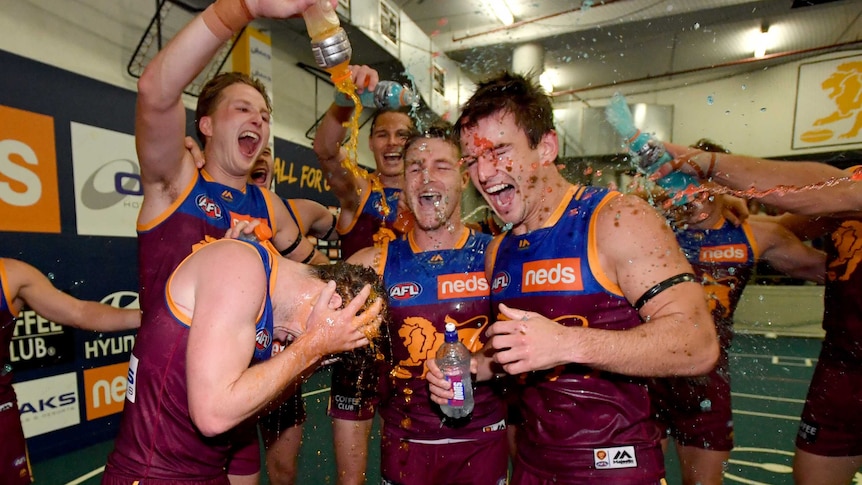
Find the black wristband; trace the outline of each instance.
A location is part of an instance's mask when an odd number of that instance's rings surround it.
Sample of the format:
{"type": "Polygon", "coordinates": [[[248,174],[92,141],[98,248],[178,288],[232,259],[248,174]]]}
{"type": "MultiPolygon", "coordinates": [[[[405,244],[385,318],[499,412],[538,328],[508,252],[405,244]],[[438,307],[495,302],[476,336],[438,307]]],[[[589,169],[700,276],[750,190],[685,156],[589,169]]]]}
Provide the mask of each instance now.
{"type": "Polygon", "coordinates": [[[303,238],[303,236],[297,227],[298,231],[297,239],[288,247],[280,252],[281,255],[286,257],[299,246],[303,238]]]}
{"type": "Polygon", "coordinates": [[[634,305],[635,310],[639,310],[650,300],[667,289],[677,284],[685,282],[697,282],[697,276],[691,273],[683,273],[669,278],[655,285],[649,289],[638,299],[634,305]]]}
{"type": "Polygon", "coordinates": [[[324,240],[328,240],[331,235],[336,228],[337,222],[337,216],[334,214],[332,214],[332,224],[330,228],[326,234],[322,237],[320,239],[324,240]]]}

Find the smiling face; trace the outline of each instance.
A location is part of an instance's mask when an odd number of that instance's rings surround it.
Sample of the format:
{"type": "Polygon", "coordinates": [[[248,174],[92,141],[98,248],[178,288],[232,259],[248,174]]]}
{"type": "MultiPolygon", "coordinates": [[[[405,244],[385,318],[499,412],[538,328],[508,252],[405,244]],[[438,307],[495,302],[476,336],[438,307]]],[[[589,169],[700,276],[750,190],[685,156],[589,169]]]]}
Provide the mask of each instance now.
{"type": "Polygon", "coordinates": [[[377,117],[373,125],[369,141],[369,147],[374,156],[377,170],[381,176],[387,177],[394,176],[400,176],[404,171],[403,148],[407,139],[413,131],[413,124],[411,118],[405,113],[392,111],[380,113],[377,117]]]}
{"type": "Polygon", "coordinates": [[[266,189],[270,189],[272,185],[272,181],[274,168],[274,160],[271,147],[267,146],[263,150],[260,155],[254,163],[249,174],[249,181],[253,184],[266,189]]]}
{"type": "Polygon", "coordinates": [[[548,181],[559,178],[554,162],[556,155],[556,135],[552,132],[545,134],[535,148],[531,148],[524,130],[517,126],[514,116],[506,111],[498,111],[463,128],[460,137],[462,159],[467,166],[472,182],[503,222],[518,226],[536,219],[536,223],[545,220],[541,213],[548,181]]]}
{"type": "Polygon", "coordinates": [[[464,181],[460,172],[458,151],[452,142],[441,138],[431,138],[421,137],[412,142],[405,153],[405,177],[404,194],[406,202],[413,213],[418,227],[425,231],[432,231],[451,226],[460,216],[461,195],[464,181]]]}
{"type": "Polygon", "coordinates": [[[199,120],[199,129],[206,139],[205,146],[207,160],[215,160],[221,169],[232,174],[248,174],[254,162],[268,141],[270,129],[270,113],[269,108],[261,93],[253,87],[243,83],[234,83],[222,90],[219,95],[213,111],[199,120]],[[217,156],[210,155],[217,152],[217,156]]]}

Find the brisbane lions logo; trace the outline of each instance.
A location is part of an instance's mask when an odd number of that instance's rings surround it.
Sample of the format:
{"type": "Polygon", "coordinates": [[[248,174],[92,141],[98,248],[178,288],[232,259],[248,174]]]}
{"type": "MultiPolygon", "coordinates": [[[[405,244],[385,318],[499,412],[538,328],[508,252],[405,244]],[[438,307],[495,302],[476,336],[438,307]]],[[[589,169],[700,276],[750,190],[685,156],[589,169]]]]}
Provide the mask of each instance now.
{"type": "Polygon", "coordinates": [[[847,281],[856,270],[862,258],[862,227],[862,221],[846,221],[835,231],[831,235],[832,242],[838,252],[838,257],[828,265],[827,272],[827,278],[831,281],[847,281]]]}
{"type": "MultiPolygon", "coordinates": [[[[435,358],[438,349],[444,341],[444,335],[436,330],[432,322],[422,317],[407,317],[398,330],[398,334],[402,341],[403,347],[407,350],[408,356],[399,361],[392,372],[394,378],[407,379],[414,375],[424,378],[427,371],[424,365],[425,360],[435,358]]],[[[458,322],[446,315],[444,323],[454,323],[458,330],[461,341],[472,353],[482,348],[480,337],[487,327],[489,319],[485,316],[478,316],[464,322],[458,322]]]]}
{"type": "Polygon", "coordinates": [[[731,302],[731,293],[740,283],[738,278],[733,276],[722,277],[717,279],[710,275],[704,274],[702,283],[706,294],[708,306],[711,313],[717,316],[726,318],[730,316],[731,302]]]}
{"type": "MultiPolygon", "coordinates": [[[[848,120],[849,128],[838,136],[839,139],[852,139],[857,137],[862,129],[862,62],[857,61],[840,64],[832,74],[821,83],[822,90],[829,93],[829,97],[834,103],[836,109],[830,114],[814,121],[813,126],[824,126],[848,120]]],[[[832,129],[824,128],[805,132],[801,136],[802,141],[819,142],[828,140],[835,136],[832,129]]]]}

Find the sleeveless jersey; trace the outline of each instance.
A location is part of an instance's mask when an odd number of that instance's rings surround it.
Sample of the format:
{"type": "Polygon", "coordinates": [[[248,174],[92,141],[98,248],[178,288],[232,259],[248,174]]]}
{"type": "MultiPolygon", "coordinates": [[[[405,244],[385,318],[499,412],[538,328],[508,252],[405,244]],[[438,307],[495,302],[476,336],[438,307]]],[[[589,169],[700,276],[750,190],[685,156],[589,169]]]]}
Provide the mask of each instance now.
{"type": "Polygon", "coordinates": [[[709,308],[714,318],[722,349],[729,348],[732,338],[733,315],[747,283],[751,277],[759,252],[749,223],[745,222],[738,227],[723,219],[715,228],[677,230],[675,234],[686,258],[692,266],[707,294],[709,308]]]}
{"type": "MultiPolygon", "coordinates": [[[[147,332],[138,335],[130,360],[129,385],[119,432],[113,450],[109,456],[106,474],[115,474],[134,479],[193,480],[213,479],[224,475],[231,444],[227,433],[214,437],[206,437],[198,432],[189,415],[186,374],[186,352],[192,316],[181,313],[169,296],[170,280],[166,285],[161,307],[150,311],[147,332]]],[[[278,260],[262,245],[236,240],[222,240],[212,244],[250,244],[257,249],[269,281],[264,309],[256,323],[257,330],[254,359],[265,360],[273,353],[272,331],[273,325],[270,293],[273,288],[278,260]]]]}
{"type": "Polygon", "coordinates": [[[359,208],[352,224],[345,231],[339,231],[341,246],[341,257],[345,260],[361,249],[373,246],[373,237],[382,226],[392,229],[397,217],[398,201],[401,189],[384,187],[382,195],[380,191],[368,189],[364,193],[359,208]],[[385,205],[388,209],[388,214],[384,215],[384,194],[385,196],[385,205]]]}
{"type": "Polygon", "coordinates": [[[862,220],[848,218],[827,239],[825,249],[827,256],[827,276],[824,294],[824,314],[823,327],[826,333],[820,358],[829,360],[833,364],[842,365],[858,369],[862,368],[862,271],[859,264],[862,259],[862,220]]]}
{"type": "Polygon", "coordinates": [[[238,190],[213,181],[203,169],[180,195],[171,207],[157,219],[146,225],[138,225],[138,256],[140,279],[140,302],[143,318],[139,334],[146,332],[149,310],[159,308],[163,303],[165,285],[170,275],[180,262],[191,253],[192,247],[208,236],[221,239],[227,230],[239,221],[259,219],[262,224],[269,225],[273,233],[278,231],[272,218],[273,210],[271,193],[251,184],[247,184],[244,190],[238,190]]]}
{"type": "Polygon", "coordinates": [[[12,307],[13,303],[13,297],[5,268],[4,261],[0,257],[0,405],[10,401],[14,395],[14,390],[12,386],[12,373],[7,371],[5,367],[7,364],[11,364],[10,347],[15,328],[15,322],[19,309],[12,307]]]}
{"type": "MultiPolygon", "coordinates": [[[[641,319],[617,286],[610,283],[600,268],[597,249],[592,238],[596,212],[619,193],[600,188],[573,186],[543,228],[521,235],[504,234],[497,237],[491,247],[492,272],[491,289],[492,309],[503,303],[513,308],[537,312],[565,326],[587,326],[600,329],[623,330],[641,325],[641,319]]],[[[641,379],[598,371],[576,363],[544,371],[535,371],[518,376],[514,389],[524,421],[523,432],[518,432],[518,458],[520,462],[541,464],[543,470],[567,476],[564,470],[571,470],[573,453],[624,446],[658,447],[660,433],[651,419],[647,389],[641,379]]]]}
{"type": "Polygon", "coordinates": [[[489,286],[484,271],[484,253],[491,236],[466,229],[454,249],[421,251],[413,241],[411,232],[392,241],[382,247],[383,278],[389,297],[389,332],[392,349],[391,364],[383,378],[385,391],[379,410],[388,432],[397,438],[432,440],[451,438],[464,439],[480,438],[484,432],[504,430],[505,407],[501,397],[493,391],[490,383],[478,384],[474,391],[475,406],[470,422],[456,428],[440,424],[444,416],[430,400],[425,374],[425,360],[436,358],[436,352],[443,342],[445,325],[450,322],[456,325],[461,341],[472,351],[478,351],[486,341],[484,333],[489,324],[490,304],[489,286]]]}

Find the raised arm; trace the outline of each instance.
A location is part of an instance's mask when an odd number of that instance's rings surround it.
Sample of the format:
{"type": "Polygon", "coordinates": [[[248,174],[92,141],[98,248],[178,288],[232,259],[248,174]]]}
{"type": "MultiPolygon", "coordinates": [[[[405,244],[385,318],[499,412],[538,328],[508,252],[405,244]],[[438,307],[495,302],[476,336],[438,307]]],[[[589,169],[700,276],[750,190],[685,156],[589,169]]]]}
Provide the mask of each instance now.
{"type": "MultiPolygon", "coordinates": [[[[711,176],[712,181],[735,190],[751,192],[749,196],[782,210],[809,215],[831,214],[836,215],[862,215],[862,183],[851,179],[851,174],[829,165],[815,162],[800,162],[776,161],[741,155],[703,151],[666,142],[667,150],[678,159],[690,161],[700,167],[702,173],[711,176]]],[[[696,170],[687,163],[680,163],[678,169],[697,176],[696,170]]],[[[671,170],[669,163],[658,174],[665,174],[671,170]]]]}
{"type": "MultiPolygon", "coordinates": [[[[341,216],[344,220],[351,221],[358,207],[361,197],[361,192],[370,188],[370,183],[365,178],[357,176],[344,168],[343,162],[347,157],[347,151],[342,145],[348,132],[344,124],[350,120],[354,110],[353,106],[343,106],[333,103],[325,114],[316,131],[313,143],[313,149],[318,158],[326,180],[341,206],[341,216]]],[[[378,73],[367,66],[350,66],[353,83],[361,89],[374,89],[378,81],[378,73]]]]}
{"type": "Polygon", "coordinates": [[[10,293],[14,295],[13,304],[17,309],[25,304],[41,316],[56,323],[81,329],[97,331],[120,331],[138,328],[140,324],[140,311],[136,309],[120,309],[104,304],[75,298],[57,289],[39,270],[28,264],[17,260],[2,258],[0,262],[5,268],[11,289],[10,293]]]}
{"type": "Polygon", "coordinates": [[[186,116],[182,98],[183,91],[205,67],[227,40],[252,20],[259,17],[286,18],[302,12],[315,0],[217,0],[178,32],[160,52],[150,61],[139,79],[135,126],[136,146],[141,170],[142,186],[145,198],[140,217],[145,222],[155,217],[173,202],[178,188],[184,187],[195,173],[195,168],[184,146],[186,116]]]}
{"type": "Polygon", "coordinates": [[[757,244],[761,251],[760,258],[769,262],[771,266],[789,276],[813,281],[821,284],[825,283],[826,261],[826,253],[805,244],[789,230],[776,222],[761,220],[750,220],[750,225],[757,244]]]}
{"type": "Polygon", "coordinates": [[[313,200],[297,198],[288,200],[293,207],[301,222],[305,227],[301,229],[308,231],[305,233],[323,240],[337,240],[338,234],[335,229],[336,217],[327,207],[313,200]]]}

